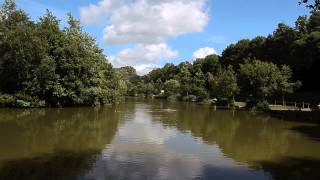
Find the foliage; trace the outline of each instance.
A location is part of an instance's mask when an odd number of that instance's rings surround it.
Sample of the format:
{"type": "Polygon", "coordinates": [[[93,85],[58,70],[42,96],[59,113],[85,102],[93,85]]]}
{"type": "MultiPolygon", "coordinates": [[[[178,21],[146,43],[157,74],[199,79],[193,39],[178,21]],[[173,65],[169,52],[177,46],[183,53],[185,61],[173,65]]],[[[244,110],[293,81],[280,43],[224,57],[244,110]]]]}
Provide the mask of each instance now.
{"type": "Polygon", "coordinates": [[[300,84],[300,82],[291,82],[291,69],[287,66],[283,66],[281,69],[274,64],[270,62],[265,62],[258,60],[248,60],[243,64],[240,65],[240,84],[243,95],[244,93],[248,99],[248,104],[254,105],[265,104],[266,100],[271,96],[279,92],[285,93],[292,93],[295,87],[298,87],[300,84]]]}
{"type": "Polygon", "coordinates": [[[164,83],[164,89],[167,96],[174,95],[179,92],[180,85],[179,81],[172,79],[169,80],[164,83]]]}
{"type": "Polygon", "coordinates": [[[305,4],[307,8],[308,7],[312,12],[315,12],[320,11],[320,0],[301,0],[300,1],[299,3],[301,4],[305,4]],[[314,2],[312,3],[310,3],[310,1],[314,2]]]}
{"type": "MultiPolygon", "coordinates": [[[[47,106],[64,106],[108,104],[119,101],[122,95],[136,96],[140,95],[144,96],[159,95],[174,99],[178,98],[189,101],[200,101],[211,98],[234,100],[234,96],[248,99],[248,104],[263,106],[268,99],[276,94],[284,95],[293,92],[301,86],[301,91],[320,90],[319,85],[315,85],[313,78],[318,76],[320,65],[320,14],[318,10],[319,0],[307,6],[315,9],[310,16],[299,16],[293,28],[281,22],[273,33],[265,37],[259,36],[252,39],[244,39],[227,47],[220,56],[212,55],[191,62],[187,61],[176,65],[169,63],[162,68],[155,69],[145,76],[138,76],[135,69],[131,67],[113,68],[104,55],[103,50],[98,47],[94,39],[82,30],[80,22],[68,13],[68,26],[62,29],[60,27],[60,21],[49,11],[36,22],[32,21],[25,12],[17,8],[13,0],[5,0],[0,11],[0,106],[38,107],[47,106]],[[160,93],[165,89],[165,94],[160,93]]],[[[307,0],[300,3],[309,3],[307,0]]]]}
{"type": "Polygon", "coordinates": [[[244,63],[246,59],[258,59],[276,64],[277,66],[288,65],[292,70],[292,75],[294,80],[301,80],[302,84],[301,91],[320,91],[320,85],[315,84],[313,79],[318,76],[318,71],[320,68],[320,12],[315,12],[308,16],[299,16],[296,22],[295,27],[291,27],[283,23],[279,24],[277,29],[271,34],[266,37],[261,37],[259,36],[253,39],[245,39],[230,45],[222,52],[221,62],[223,66],[227,67],[231,64],[233,66],[235,71],[239,73],[240,65],[244,63]]]}
{"type": "Polygon", "coordinates": [[[134,68],[130,66],[126,66],[126,67],[117,68],[115,71],[117,74],[118,79],[119,83],[119,90],[120,90],[122,94],[134,96],[136,93],[137,95],[137,91],[136,84],[138,80],[139,82],[139,78],[134,68]]]}
{"type": "Polygon", "coordinates": [[[36,97],[32,97],[27,95],[19,94],[13,95],[3,94],[5,95],[0,95],[0,107],[19,107],[23,108],[30,107],[45,107],[46,105],[45,101],[41,100],[36,97]]]}
{"type": "Polygon", "coordinates": [[[18,99],[9,106],[28,107],[38,106],[31,103],[39,100],[39,105],[58,106],[91,105],[105,104],[115,102],[121,94],[119,82],[110,63],[108,63],[102,51],[97,45],[94,39],[90,37],[87,33],[83,32],[79,21],[74,18],[71,14],[68,14],[68,26],[63,29],[60,28],[60,21],[49,11],[36,22],[31,21],[28,15],[23,11],[17,8],[15,2],[11,0],[6,0],[2,6],[0,14],[0,92],[9,96],[15,96],[18,94],[23,94],[27,97],[32,97],[30,100],[18,99]]]}
{"type": "Polygon", "coordinates": [[[213,92],[212,94],[216,95],[219,99],[221,98],[225,98],[229,100],[229,101],[234,100],[234,96],[239,92],[239,88],[237,82],[237,78],[235,73],[231,66],[230,66],[226,69],[222,69],[216,76],[209,79],[209,82],[212,87],[210,88],[214,91],[213,92]]]}

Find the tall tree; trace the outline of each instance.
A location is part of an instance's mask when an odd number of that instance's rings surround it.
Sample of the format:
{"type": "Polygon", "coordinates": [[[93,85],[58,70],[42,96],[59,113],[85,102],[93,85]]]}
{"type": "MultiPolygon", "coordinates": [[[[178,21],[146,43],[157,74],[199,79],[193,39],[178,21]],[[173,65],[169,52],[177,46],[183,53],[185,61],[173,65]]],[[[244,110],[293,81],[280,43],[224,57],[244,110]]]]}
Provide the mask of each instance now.
{"type": "Polygon", "coordinates": [[[232,101],[234,101],[234,96],[239,92],[239,88],[237,82],[237,78],[235,73],[232,67],[230,65],[227,69],[223,69],[213,77],[209,79],[212,89],[212,94],[213,94],[220,99],[222,98],[226,98],[227,99],[231,102],[232,101]]]}
{"type": "Polygon", "coordinates": [[[36,23],[31,20],[25,12],[17,8],[15,2],[11,0],[6,0],[0,10],[0,93],[7,97],[12,96],[12,106],[36,106],[45,104],[54,106],[59,105],[93,105],[110,103],[116,101],[122,91],[119,91],[120,85],[112,67],[105,57],[102,50],[97,45],[94,39],[82,30],[79,21],[68,13],[68,25],[65,29],[60,29],[59,24],[60,21],[49,11],[36,23]],[[37,105],[33,103],[38,101],[42,101],[37,105]]]}
{"type": "Polygon", "coordinates": [[[179,92],[180,85],[179,81],[172,79],[169,80],[164,83],[165,94],[168,96],[174,95],[179,92]]]}
{"type": "Polygon", "coordinates": [[[266,102],[267,98],[274,95],[278,92],[285,92],[290,93],[293,87],[297,86],[300,82],[291,82],[291,69],[287,66],[283,66],[282,70],[278,68],[275,64],[253,59],[255,60],[247,60],[246,63],[240,65],[240,82],[242,93],[249,97],[248,101],[252,106],[257,104],[266,102]]]}
{"type": "Polygon", "coordinates": [[[305,7],[307,7],[313,12],[319,12],[320,10],[320,0],[300,0],[299,4],[303,4],[307,6],[305,7]]]}

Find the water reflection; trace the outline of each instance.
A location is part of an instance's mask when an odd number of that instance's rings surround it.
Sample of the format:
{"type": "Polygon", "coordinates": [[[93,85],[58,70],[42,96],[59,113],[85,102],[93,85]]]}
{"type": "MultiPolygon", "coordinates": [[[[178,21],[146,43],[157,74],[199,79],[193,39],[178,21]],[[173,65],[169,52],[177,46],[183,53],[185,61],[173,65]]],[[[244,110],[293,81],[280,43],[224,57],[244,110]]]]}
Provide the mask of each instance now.
{"type": "Polygon", "coordinates": [[[100,158],[98,158],[96,167],[89,172],[86,176],[87,179],[181,179],[211,179],[211,177],[232,179],[237,178],[240,174],[243,179],[267,179],[263,172],[258,170],[254,172],[250,172],[246,166],[237,166],[233,160],[225,158],[218,146],[205,144],[194,138],[191,133],[182,133],[173,127],[165,127],[161,121],[164,118],[170,117],[170,114],[175,112],[174,109],[169,110],[163,107],[163,104],[146,104],[136,103],[132,115],[126,115],[127,119],[119,128],[119,130],[112,144],[106,147],[100,158]],[[214,167],[214,170],[209,170],[214,167]]]}
{"type": "MultiPolygon", "coordinates": [[[[161,120],[166,126],[178,128],[181,132],[191,132],[194,137],[198,137],[208,144],[217,144],[225,156],[233,159],[238,163],[245,165],[255,170],[263,169],[265,173],[272,175],[272,179],[320,179],[320,175],[318,171],[320,167],[320,144],[318,140],[320,133],[318,125],[307,124],[275,119],[268,116],[255,114],[246,112],[214,111],[209,107],[205,107],[199,108],[192,105],[180,105],[181,110],[174,114],[168,114],[167,118],[161,120]]],[[[175,103],[167,106],[176,107],[175,103]]],[[[215,172],[213,169],[208,172],[215,172]]]]}
{"type": "Polygon", "coordinates": [[[264,115],[260,115],[247,112],[215,111],[211,107],[182,103],[171,103],[163,101],[130,101],[117,107],[97,108],[78,108],[56,109],[24,110],[0,109],[0,179],[63,179],[74,180],[139,179],[301,179],[320,179],[318,171],[320,167],[320,146],[318,126],[294,122],[283,121],[264,115]]]}
{"type": "Polygon", "coordinates": [[[116,133],[119,119],[118,114],[113,113],[113,109],[74,108],[68,109],[49,109],[27,110],[0,109],[0,168],[0,179],[59,179],[75,179],[83,174],[94,165],[97,153],[98,155],[106,144],[110,143],[116,133]]]}

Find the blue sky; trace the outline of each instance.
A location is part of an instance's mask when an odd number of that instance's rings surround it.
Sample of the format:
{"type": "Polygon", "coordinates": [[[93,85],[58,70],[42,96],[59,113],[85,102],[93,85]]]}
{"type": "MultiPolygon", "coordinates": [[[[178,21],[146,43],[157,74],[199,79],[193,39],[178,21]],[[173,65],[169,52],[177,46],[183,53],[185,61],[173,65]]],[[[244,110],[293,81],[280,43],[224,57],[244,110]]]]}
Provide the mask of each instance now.
{"type": "Polygon", "coordinates": [[[298,5],[298,0],[267,0],[269,1],[255,0],[79,0],[75,1],[67,0],[16,0],[19,7],[23,9],[35,20],[44,13],[46,8],[52,11],[58,18],[62,20],[62,26],[66,24],[65,20],[67,12],[71,12],[73,15],[81,20],[84,30],[97,39],[99,46],[103,48],[110,61],[116,66],[130,65],[136,67],[139,73],[143,74],[149,71],[153,68],[158,67],[167,62],[171,62],[178,63],[185,60],[189,60],[212,53],[220,54],[229,44],[244,38],[252,38],[259,35],[266,35],[272,32],[280,21],[293,26],[295,21],[298,16],[308,14],[308,10],[304,7],[298,5]]]}

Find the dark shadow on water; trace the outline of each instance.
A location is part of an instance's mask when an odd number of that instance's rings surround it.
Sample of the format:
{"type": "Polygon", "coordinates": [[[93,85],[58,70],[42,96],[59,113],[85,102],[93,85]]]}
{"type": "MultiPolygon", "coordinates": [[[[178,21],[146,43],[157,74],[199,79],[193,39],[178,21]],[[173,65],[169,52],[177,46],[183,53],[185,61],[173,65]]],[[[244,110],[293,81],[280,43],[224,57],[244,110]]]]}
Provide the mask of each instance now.
{"type": "Polygon", "coordinates": [[[295,111],[270,111],[266,113],[271,116],[282,120],[295,122],[299,122],[316,124],[320,124],[320,110],[316,111],[309,112],[295,111]]]}
{"type": "Polygon", "coordinates": [[[16,160],[5,162],[0,165],[0,180],[75,180],[84,175],[89,170],[92,168],[92,162],[95,162],[95,158],[96,152],[85,152],[81,153],[65,152],[60,152],[53,155],[44,156],[27,159],[16,160]]]}
{"type": "Polygon", "coordinates": [[[320,141],[320,126],[318,125],[314,125],[316,126],[298,126],[290,129],[296,131],[308,137],[313,140],[320,141]]]}
{"type": "Polygon", "coordinates": [[[306,112],[300,112],[286,111],[282,112],[281,111],[277,112],[268,112],[270,113],[267,113],[273,117],[280,119],[279,120],[296,122],[303,123],[303,124],[297,126],[292,128],[290,128],[290,130],[295,131],[302,134],[311,139],[314,140],[320,141],[320,111],[306,112]]]}
{"type": "Polygon", "coordinates": [[[319,180],[320,178],[320,159],[305,158],[301,158],[285,157],[287,158],[283,158],[279,161],[275,162],[258,162],[258,163],[264,170],[266,172],[270,173],[270,174],[274,180],[319,180]]]}
{"type": "Polygon", "coordinates": [[[224,168],[212,166],[205,166],[203,172],[204,177],[199,179],[210,180],[216,180],[214,179],[221,180],[265,180],[270,179],[268,175],[267,175],[262,171],[252,171],[244,170],[244,169],[240,167],[236,168],[228,168],[224,167],[224,168]]]}

